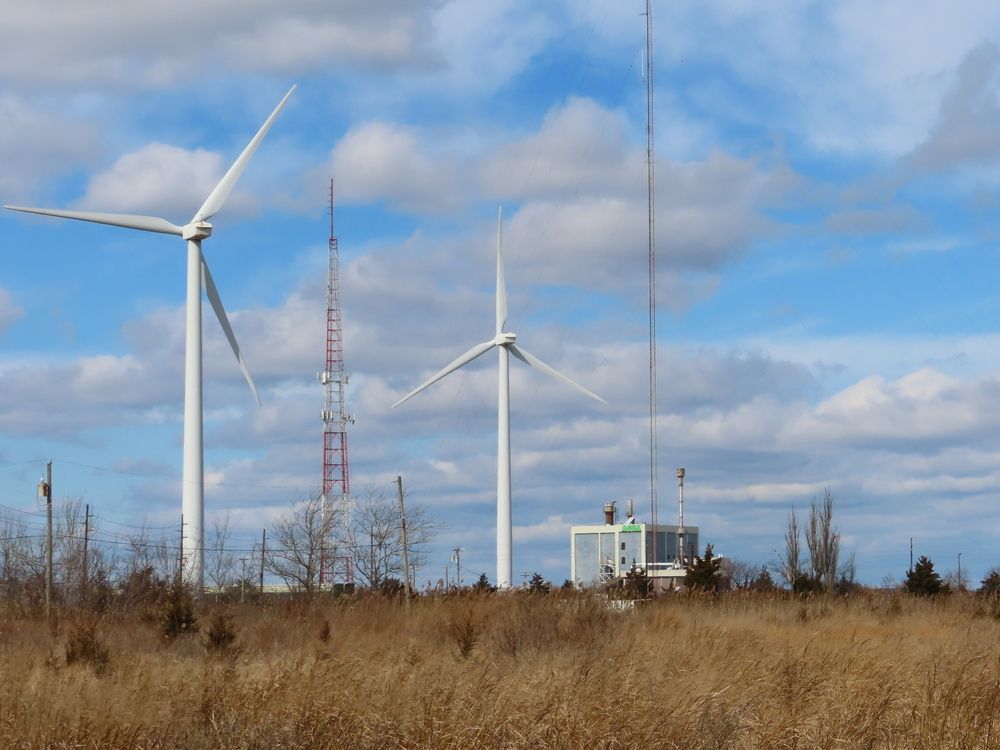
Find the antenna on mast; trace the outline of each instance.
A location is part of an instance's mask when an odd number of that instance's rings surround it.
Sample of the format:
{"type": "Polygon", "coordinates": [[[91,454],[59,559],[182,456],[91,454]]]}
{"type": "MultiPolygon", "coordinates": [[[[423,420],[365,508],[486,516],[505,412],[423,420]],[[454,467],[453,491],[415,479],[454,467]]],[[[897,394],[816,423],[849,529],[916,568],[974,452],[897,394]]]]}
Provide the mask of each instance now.
{"type": "Polygon", "coordinates": [[[323,423],[323,479],[322,486],[323,540],[320,557],[320,583],[321,589],[328,578],[332,580],[339,572],[343,584],[353,584],[353,572],[350,556],[339,550],[337,545],[345,540],[349,526],[349,468],[346,427],[354,421],[353,415],[346,413],[344,391],[349,379],[345,373],[339,279],[339,248],[334,229],[334,182],[331,177],[329,189],[329,242],[325,368],[318,378],[324,388],[324,406],[321,416],[323,423]],[[332,541],[332,554],[327,554],[327,545],[332,541]]]}
{"type": "MultiPolygon", "coordinates": [[[[653,111],[652,28],[651,0],[646,0],[646,61],[647,125],[647,182],[648,204],[648,266],[649,288],[649,392],[650,493],[651,523],[655,528],[657,521],[657,461],[656,394],[656,263],[655,240],[655,175],[653,111]]],[[[652,536],[652,560],[655,565],[658,561],[656,542],[656,532],[652,536]]]]}

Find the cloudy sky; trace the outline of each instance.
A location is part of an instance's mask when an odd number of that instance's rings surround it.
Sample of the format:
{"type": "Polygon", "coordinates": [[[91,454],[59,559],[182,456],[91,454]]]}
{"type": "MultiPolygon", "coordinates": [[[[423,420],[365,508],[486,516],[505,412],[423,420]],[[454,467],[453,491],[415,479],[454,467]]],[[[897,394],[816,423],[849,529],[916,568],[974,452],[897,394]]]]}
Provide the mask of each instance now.
{"type": "MultiPolygon", "coordinates": [[[[490,355],[393,411],[389,405],[453,357],[492,334],[495,214],[503,204],[511,328],[527,348],[607,399],[606,407],[512,361],[514,573],[538,570],[558,582],[569,575],[569,524],[597,521],[603,501],[631,499],[648,516],[648,438],[644,20],[641,0],[331,0],[178,2],[144,8],[114,0],[8,5],[0,32],[0,202],[156,214],[184,224],[292,82],[300,86],[221,214],[205,252],[265,403],[256,408],[214,319],[205,318],[207,514],[230,512],[241,545],[320,482],[323,335],[328,179],[336,179],[350,409],[358,420],[350,435],[353,494],[389,493],[396,474],[443,527],[421,580],[442,577],[450,547],[463,546],[463,570],[494,574],[496,368],[490,355]]],[[[660,518],[676,513],[674,467],[687,467],[687,516],[722,553],[761,564],[775,560],[787,516],[830,487],[845,550],[856,553],[861,579],[872,584],[905,573],[910,538],[945,571],[961,562],[976,578],[1000,560],[1000,302],[995,294],[1000,226],[1000,5],[984,1],[697,2],[654,2],[657,178],[660,518]]],[[[56,494],[83,497],[106,523],[174,525],[179,514],[185,252],[176,238],[6,213],[0,219],[0,504],[30,511],[43,459],[56,459],[56,494]]]]}

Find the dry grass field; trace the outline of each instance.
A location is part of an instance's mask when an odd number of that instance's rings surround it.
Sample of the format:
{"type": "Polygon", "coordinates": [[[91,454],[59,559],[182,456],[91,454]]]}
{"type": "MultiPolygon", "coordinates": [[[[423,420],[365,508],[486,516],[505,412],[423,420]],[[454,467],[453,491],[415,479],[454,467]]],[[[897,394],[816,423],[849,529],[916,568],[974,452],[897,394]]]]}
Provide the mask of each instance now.
{"type": "Polygon", "coordinates": [[[374,598],[343,599],[304,606],[288,603],[227,608],[237,639],[226,649],[207,648],[212,608],[199,609],[201,632],[165,641],[156,622],[119,615],[96,620],[97,644],[87,644],[88,616],[62,610],[54,627],[28,615],[5,614],[0,621],[0,748],[812,748],[1000,748],[1000,607],[971,595],[933,601],[888,594],[864,594],[844,600],[733,595],[663,600],[629,611],[615,611],[599,598],[514,595],[417,600],[408,612],[400,602],[374,598]]]}

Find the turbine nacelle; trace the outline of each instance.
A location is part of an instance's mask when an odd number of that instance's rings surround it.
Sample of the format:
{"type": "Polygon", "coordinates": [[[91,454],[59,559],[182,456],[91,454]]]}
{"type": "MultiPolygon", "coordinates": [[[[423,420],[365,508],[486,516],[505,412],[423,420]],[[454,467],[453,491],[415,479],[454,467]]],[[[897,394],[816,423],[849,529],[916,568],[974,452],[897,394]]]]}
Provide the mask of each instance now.
{"type": "Polygon", "coordinates": [[[181,235],[184,240],[202,240],[211,236],[213,228],[211,224],[205,221],[199,221],[190,223],[182,227],[182,231],[181,235]]]}
{"type": "Polygon", "coordinates": [[[508,332],[501,332],[496,335],[492,343],[496,346],[508,346],[513,345],[516,341],[516,334],[508,332]]]}

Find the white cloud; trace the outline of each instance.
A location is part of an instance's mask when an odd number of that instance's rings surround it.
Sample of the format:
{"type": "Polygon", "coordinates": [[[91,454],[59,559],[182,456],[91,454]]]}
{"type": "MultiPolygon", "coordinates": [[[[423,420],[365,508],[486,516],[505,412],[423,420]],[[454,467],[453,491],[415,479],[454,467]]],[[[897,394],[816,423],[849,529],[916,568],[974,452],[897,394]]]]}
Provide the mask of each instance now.
{"type": "MultiPolygon", "coordinates": [[[[657,253],[665,268],[684,271],[714,271],[746,251],[756,240],[777,229],[761,210],[783,188],[784,176],[762,171],[753,163],[715,153],[704,162],[668,165],[660,172],[663,186],[657,208],[657,253]]],[[[518,249],[531,277],[545,283],[568,283],[599,284],[602,288],[620,289],[623,284],[631,286],[644,277],[640,269],[647,263],[646,246],[647,227],[645,203],[634,198],[605,196],[570,198],[560,201],[535,201],[524,204],[511,219],[506,244],[518,249]]]]}
{"type": "Polygon", "coordinates": [[[15,322],[24,317],[25,312],[22,306],[16,303],[10,292],[2,287],[0,287],[0,334],[6,333],[15,322]]]}
{"type": "MultiPolygon", "coordinates": [[[[524,264],[520,271],[537,283],[595,285],[617,292],[633,286],[646,264],[646,219],[644,154],[637,145],[628,141],[622,116],[588,99],[575,98],[550,110],[537,133],[498,145],[485,141],[475,144],[445,131],[434,132],[383,122],[367,123],[350,130],[332,151],[330,169],[337,175],[340,198],[349,202],[386,202],[400,211],[443,213],[464,210],[475,200],[514,200],[523,202],[506,216],[505,245],[512,262],[524,264]]],[[[657,244],[663,267],[676,275],[664,274],[668,302],[679,308],[711,287],[691,279],[680,285],[676,272],[713,272],[751,247],[754,242],[779,228],[764,212],[802,185],[802,180],[779,159],[773,164],[714,151],[704,159],[685,162],[661,161],[658,174],[657,244]]],[[[486,254],[495,227],[484,226],[466,242],[460,263],[486,254]]],[[[452,259],[458,244],[449,237],[447,243],[452,259]]]]}
{"type": "Polygon", "coordinates": [[[918,171],[938,171],[967,166],[981,166],[995,161],[1000,154],[1000,139],[997,135],[995,125],[1000,115],[1000,49],[991,41],[976,48],[963,58],[951,86],[942,100],[936,121],[927,136],[903,161],[904,168],[918,171]]]}
{"type": "Polygon", "coordinates": [[[591,99],[572,97],[567,103],[552,108],[547,114],[538,132],[496,149],[485,157],[481,170],[486,192],[499,197],[518,200],[587,195],[626,194],[633,197],[640,196],[646,185],[644,152],[627,136],[628,123],[623,113],[610,111],[591,99]]]}
{"type": "Polygon", "coordinates": [[[874,234],[900,235],[927,228],[928,222],[917,210],[910,206],[894,206],[881,209],[852,209],[836,211],[827,216],[824,223],[827,228],[836,233],[861,235],[874,234]]]}
{"type": "Polygon", "coordinates": [[[374,202],[386,200],[406,211],[421,212],[439,212],[453,209],[462,202],[463,182],[461,175],[453,165],[454,153],[433,156],[421,141],[417,129],[383,122],[370,122],[352,128],[337,144],[331,154],[331,169],[342,187],[338,194],[346,202],[374,202]]]}
{"type": "Polygon", "coordinates": [[[112,212],[141,212],[172,219],[178,223],[185,221],[194,213],[224,173],[220,155],[201,149],[190,150],[159,143],[153,143],[120,157],[109,169],[90,178],[84,195],[76,204],[82,208],[112,212]]]}
{"type": "MultiPolygon", "coordinates": [[[[658,80],[677,80],[683,86],[691,66],[718,66],[725,74],[703,76],[681,95],[690,108],[714,113],[710,119],[769,127],[778,111],[783,130],[790,130],[820,150],[900,156],[923,140],[931,126],[941,97],[958,61],[971,49],[1000,35],[1000,9],[989,0],[964,0],[946,5],[930,0],[891,0],[874,5],[866,0],[846,0],[838,3],[794,2],[704,4],[690,1],[653,6],[658,80]],[[764,94],[770,105],[760,108],[757,100],[747,100],[746,91],[764,94]]],[[[610,0],[585,4],[566,3],[573,20],[581,26],[580,41],[613,63],[636,52],[642,46],[642,20],[626,5],[610,0]]]]}
{"type": "Polygon", "coordinates": [[[436,71],[433,80],[427,79],[423,85],[437,88],[442,85],[461,91],[481,90],[492,91],[524,70],[532,60],[561,30],[550,9],[530,0],[501,0],[485,3],[474,0],[450,0],[434,16],[435,44],[447,62],[447,71],[436,71]]]}
{"type": "Polygon", "coordinates": [[[129,12],[112,0],[90,3],[85,8],[70,0],[58,0],[43,6],[25,4],[8,7],[0,37],[0,76],[11,82],[37,85],[40,80],[52,84],[92,86],[98,80],[105,86],[166,86],[215,72],[257,70],[279,72],[315,70],[337,64],[356,69],[403,69],[440,62],[426,41],[433,38],[430,25],[440,0],[294,0],[277,5],[263,0],[224,0],[207,4],[191,0],[145,6],[141,12],[129,12]]]}
{"type": "Polygon", "coordinates": [[[228,53],[228,57],[243,68],[285,72],[298,72],[314,70],[321,65],[337,64],[354,67],[389,70],[403,67],[440,69],[442,62],[438,53],[428,46],[430,26],[429,11],[433,3],[398,3],[382,2],[383,9],[367,7],[364,12],[342,13],[326,17],[321,14],[302,14],[278,18],[235,33],[225,35],[220,41],[220,47],[228,53]]]}
{"type": "Polygon", "coordinates": [[[811,413],[786,428],[785,433],[792,442],[803,440],[813,443],[838,442],[857,446],[877,444],[886,447],[901,443],[937,442],[955,439],[969,439],[1000,424],[1000,405],[996,404],[996,397],[1000,392],[1000,384],[993,376],[965,381],[925,368],[889,382],[879,376],[869,376],[820,403],[811,413]]]}
{"type": "Polygon", "coordinates": [[[69,173],[79,168],[81,164],[92,160],[98,150],[97,130],[88,123],[71,118],[62,113],[54,114],[28,104],[22,100],[8,95],[0,97],[0,165],[0,190],[5,202],[20,203],[52,177],[69,173]]]}
{"type": "Polygon", "coordinates": [[[562,542],[568,538],[568,531],[571,520],[559,515],[550,515],[543,521],[534,524],[513,526],[512,533],[514,540],[519,543],[540,541],[549,542],[562,542]]]}

